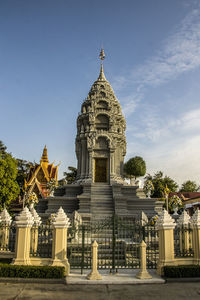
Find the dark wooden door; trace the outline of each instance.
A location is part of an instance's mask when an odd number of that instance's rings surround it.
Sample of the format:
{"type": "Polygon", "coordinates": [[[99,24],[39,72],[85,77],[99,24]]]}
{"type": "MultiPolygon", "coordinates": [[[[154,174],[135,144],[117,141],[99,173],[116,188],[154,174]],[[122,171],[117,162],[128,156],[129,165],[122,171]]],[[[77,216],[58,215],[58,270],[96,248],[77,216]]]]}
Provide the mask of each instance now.
{"type": "Polygon", "coordinates": [[[107,182],[107,159],[101,158],[96,158],[95,161],[95,182],[107,182]]]}

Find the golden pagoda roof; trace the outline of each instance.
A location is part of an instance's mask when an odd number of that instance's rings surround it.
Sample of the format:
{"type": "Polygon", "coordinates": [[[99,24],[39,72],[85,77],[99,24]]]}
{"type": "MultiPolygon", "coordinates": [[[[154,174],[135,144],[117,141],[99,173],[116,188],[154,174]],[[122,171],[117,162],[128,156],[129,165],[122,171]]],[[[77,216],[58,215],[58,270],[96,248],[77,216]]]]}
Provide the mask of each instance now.
{"type": "Polygon", "coordinates": [[[41,159],[40,163],[41,162],[49,163],[47,151],[47,147],[46,144],[43,150],[43,153],[41,159]]]}
{"type": "Polygon", "coordinates": [[[56,180],[57,183],[58,171],[58,166],[54,166],[54,163],[49,164],[47,149],[46,145],[45,145],[42,156],[40,162],[40,164],[35,164],[31,169],[28,178],[27,182],[27,186],[34,184],[34,182],[40,183],[37,177],[41,169],[44,177],[43,178],[48,182],[52,179],[56,180]]]}

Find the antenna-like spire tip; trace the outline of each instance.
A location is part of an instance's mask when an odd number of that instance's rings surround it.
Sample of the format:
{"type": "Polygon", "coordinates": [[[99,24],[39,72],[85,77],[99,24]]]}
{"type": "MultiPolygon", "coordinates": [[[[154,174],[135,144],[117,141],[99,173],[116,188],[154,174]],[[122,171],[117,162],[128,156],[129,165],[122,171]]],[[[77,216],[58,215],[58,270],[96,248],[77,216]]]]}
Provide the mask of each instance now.
{"type": "Polygon", "coordinates": [[[103,49],[102,47],[99,55],[99,57],[101,60],[102,62],[105,58],[105,54],[103,49]]]}

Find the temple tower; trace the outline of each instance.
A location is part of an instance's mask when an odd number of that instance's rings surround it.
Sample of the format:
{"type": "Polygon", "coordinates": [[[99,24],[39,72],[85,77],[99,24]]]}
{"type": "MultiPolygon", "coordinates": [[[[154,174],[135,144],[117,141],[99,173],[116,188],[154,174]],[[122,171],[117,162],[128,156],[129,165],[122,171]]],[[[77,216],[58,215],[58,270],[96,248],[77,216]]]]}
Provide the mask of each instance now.
{"type": "Polygon", "coordinates": [[[126,124],[125,119],[122,113],[120,104],[115,95],[109,83],[106,79],[103,70],[103,60],[105,56],[102,48],[100,55],[101,61],[101,67],[99,76],[92,86],[87,97],[82,104],[80,113],[77,119],[76,153],[78,163],[77,164],[78,173],[77,178],[77,182],[105,182],[109,183],[122,181],[124,157],[126,153],[126,139],[125,134],[126,124]]]}
{"type": "Polygon", "coordinates": [[[76,145],[77,167],[77,178],[73,184],[68,184],[56,190],[54,196],[48,198],[47,206],[45,211],[46,215],[54,213],[61,205],[67,214],[71,214],[76,210],[80,214],[84,221],[100,219],[104,219],[115,214],[121,216],[137,216],[143,211],[150,216],[155,214],[154,208],[156,199],[148,199],[138,185],[128,185],[123,178],[123,169],[124,157],[126,153],[126,139],[125,135],[126,125],[125,119],[122,113],[120,104],[115,95],[110,84],[105,77],[103,70],[103,60],[106,57],[102,48],[100,54],[101,64],[100,73],[97,79],[92,86],[87,97],[82,103],[80,112],[77,119],[77,132],[75,144],[76,145]]]}

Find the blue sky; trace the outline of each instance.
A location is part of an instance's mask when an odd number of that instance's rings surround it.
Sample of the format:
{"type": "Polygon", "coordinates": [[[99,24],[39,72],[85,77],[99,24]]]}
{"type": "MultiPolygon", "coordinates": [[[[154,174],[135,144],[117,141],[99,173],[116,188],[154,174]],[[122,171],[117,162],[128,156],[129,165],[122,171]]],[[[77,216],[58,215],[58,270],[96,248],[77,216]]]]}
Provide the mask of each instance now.
{"type": "Polygon", "coordinates": [[[5,1],[0,0],[0,125],[1,131],[0,138],[7,146],[14,156],[32,161],[39,161],[44,145],[47,144],[50,161],[60,162],[60,178],[69,165],[76,165],[75,149],[74,144],[76,133],[76,119],[82,103],[92,84],[98,76],[100,65],[98,57],[101,46],[105,48],[106,58],[104,64],[105,75],[111,84],[122,106],[127,122],[127,159],[138,154],[145,159],[147,164],[147,172],[152,173],[161,170],[166,174],[174,178],[179,184],[188,179],[200,181],[199,167],[200,159],[200,4],[197,0],[137,0],[103,1],[20,0],[5,1]]]}

